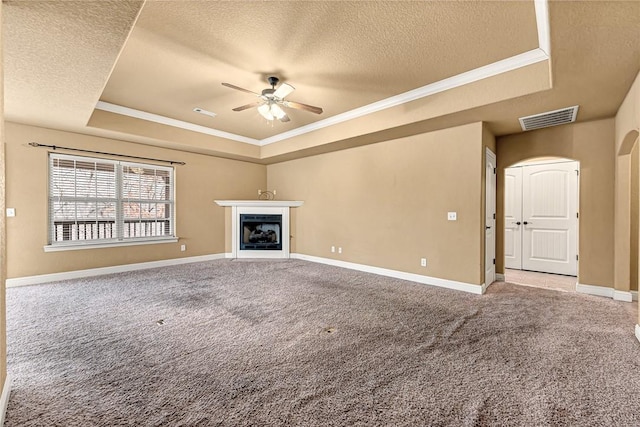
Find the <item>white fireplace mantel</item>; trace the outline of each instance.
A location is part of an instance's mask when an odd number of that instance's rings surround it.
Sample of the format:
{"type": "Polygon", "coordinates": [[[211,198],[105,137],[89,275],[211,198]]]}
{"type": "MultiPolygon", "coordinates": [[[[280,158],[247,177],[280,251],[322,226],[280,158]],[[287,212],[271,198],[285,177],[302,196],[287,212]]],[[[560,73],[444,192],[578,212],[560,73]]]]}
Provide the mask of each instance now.
{"type": "Polygon", "coordinates": [[[289,258],[290,235],[289,230],[289,210],[293,207],[300,207],[304,202],[300,201],[260,200],[214,200],[219,206],[232,208],[232,217],[230,234],[231,240],[232,252],[226,256],[233,258],[289,258]],[[239,226],[241,214],[275,214],[282,215],[282,250],[241,250],[239,226]]]}
{"type": "Polygon", "coordinates": [[[247,207],[300,207],[305,202],[301,201],[291,201],[269,200],[214,200],[219,206],[230,207],[236,206],[247,207]]]}

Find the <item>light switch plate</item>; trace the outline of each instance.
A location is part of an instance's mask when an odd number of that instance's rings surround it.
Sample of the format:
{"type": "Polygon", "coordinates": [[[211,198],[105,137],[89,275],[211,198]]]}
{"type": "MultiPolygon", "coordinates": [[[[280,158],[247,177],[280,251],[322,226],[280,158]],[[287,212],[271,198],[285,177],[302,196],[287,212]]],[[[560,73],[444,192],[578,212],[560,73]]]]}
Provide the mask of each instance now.
{"type": "Polygon", "coordinates": [[[457,219],[457,212],[448,212],[448,220],[451,221],[456,221],[457,219]]]}

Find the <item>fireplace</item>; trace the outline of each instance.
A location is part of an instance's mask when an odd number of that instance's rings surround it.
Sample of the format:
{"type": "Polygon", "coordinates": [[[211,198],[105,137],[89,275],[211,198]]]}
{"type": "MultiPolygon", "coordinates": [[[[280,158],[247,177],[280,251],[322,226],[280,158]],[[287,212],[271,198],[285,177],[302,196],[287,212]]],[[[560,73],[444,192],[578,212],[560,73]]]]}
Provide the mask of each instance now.
{"type": "Polygon", "coordinates": [[[230,225],[227,229],[226,237],[231,247],[231,252],[225,255],[229,258],[289,258],[291,233],[290,228],[290,209],[299,207],[303,205],[302,201],[250,200],[216,200],[215,203],[226,208],[230,208],[230,225]]]}
{"type": "Polygon", "coordinates": [[[240,225],[239,229],[240,235],[239,239],[240,245],[239,250],[282,250],[282,215],[276,214],[240,214],[240,225]]]}

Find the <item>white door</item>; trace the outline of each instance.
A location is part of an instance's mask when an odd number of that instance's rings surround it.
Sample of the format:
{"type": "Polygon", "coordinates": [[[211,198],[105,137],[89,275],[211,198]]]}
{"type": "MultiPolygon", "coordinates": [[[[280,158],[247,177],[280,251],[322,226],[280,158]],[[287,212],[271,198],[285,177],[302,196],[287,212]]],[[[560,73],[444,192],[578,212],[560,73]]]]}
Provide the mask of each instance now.
{"type": "Polygon", "coordinates": [[[577,201],[579,164],[575,162],[558,162],[510,168],[505,170],[505,268],[520,269],[577,276],[577,201]]]}
{"type": "Polygon", "coordinates": [[[495,281],[495,212],[496,200],[495,196],[496,192],[496,155],[488,149],[486,149],[485,174],[485,181],[486,188],[485,197],[485,288],[495,281]]]}
{"type": "Polygon", "coordinates": [[[522,269],[522,200],[522,167],[505,168],[504,210],[505,216],[504,245],[505,267],[512,269],[522,269]]]}
{"type": "Polygon", "coordinates": [[[527,166],[523,168],[522,239],[522,269],[530,270],[577,276],[577,200],[578,166],[577,161],[551,164],[527,166]]]}

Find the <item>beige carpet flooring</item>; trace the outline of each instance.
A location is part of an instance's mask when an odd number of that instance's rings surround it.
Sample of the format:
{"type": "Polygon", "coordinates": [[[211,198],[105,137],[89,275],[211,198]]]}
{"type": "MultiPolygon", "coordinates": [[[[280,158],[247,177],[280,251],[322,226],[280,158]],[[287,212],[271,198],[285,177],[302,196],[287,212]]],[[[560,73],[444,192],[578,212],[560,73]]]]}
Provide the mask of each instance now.
{"type": "Polygon", "coordinates": [[[215,261],[7,289],[8,369],[14,380],[6,417],[6,426],[465,426],[640,426],[640,344],[633,335],[639,306],[609,299],[496,282],[481,296],[296,260],[260,262],[215,261]]]}

